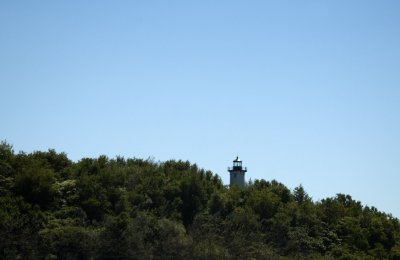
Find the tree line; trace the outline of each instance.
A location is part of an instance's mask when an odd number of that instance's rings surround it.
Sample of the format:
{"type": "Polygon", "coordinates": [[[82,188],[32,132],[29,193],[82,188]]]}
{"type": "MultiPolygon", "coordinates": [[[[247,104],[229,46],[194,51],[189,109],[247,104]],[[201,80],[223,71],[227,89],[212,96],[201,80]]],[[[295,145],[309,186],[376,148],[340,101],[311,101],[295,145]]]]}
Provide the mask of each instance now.
{"type": "Polygon", "coordinates": [[[235,259],[400,259],[400,220],[373,207],[364,206],[349,195],[342,194],[314,202],[301,185],[292,190],[277,181],[256,180],[245,187],[224,186],[219,176],[187,161],[172,160],[163,162],[133,158],[115,157],[83,158],[76,162],[71,161],[65,153],[58,153],[54,150],[40,151],[27,154],[23,152],[15,153],[9,143],[0,143],[0,259],[235,259]]]}

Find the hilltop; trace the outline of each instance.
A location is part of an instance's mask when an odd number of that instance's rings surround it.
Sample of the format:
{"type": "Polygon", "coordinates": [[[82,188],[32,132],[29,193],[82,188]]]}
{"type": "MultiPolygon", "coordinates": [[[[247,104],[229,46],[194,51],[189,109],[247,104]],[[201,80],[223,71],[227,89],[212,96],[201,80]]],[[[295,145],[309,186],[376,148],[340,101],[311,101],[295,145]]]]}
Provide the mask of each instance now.
{"type": "Polygon", "coordinates": [[[233,259],[400,259],[400,225],[399,220],[373,207],[364,206],[349,195],[342,194],[314,202],[301,185],[292,191],[277,181],[256,180],[245,187],[224,186],[219,176],[187,161],[174,161],[156,162],[144,159],[100,156],[96,158],[83,158],[77,162],[71,161],[66,154],[52,150],[15,154],[11,145],[3,142],[0,147],[0,259],[233,259]]]}

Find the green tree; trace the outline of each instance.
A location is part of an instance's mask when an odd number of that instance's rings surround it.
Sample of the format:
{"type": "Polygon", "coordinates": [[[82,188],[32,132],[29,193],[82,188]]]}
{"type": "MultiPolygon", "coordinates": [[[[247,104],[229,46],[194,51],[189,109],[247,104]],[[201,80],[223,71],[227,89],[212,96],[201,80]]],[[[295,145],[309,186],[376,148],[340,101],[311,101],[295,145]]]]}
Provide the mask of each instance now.
{"type": "Polygon", "coordinates": [[[21,195],[24,199],[30,203],[36,204],[44,208],[49,208],[52,202],[54,201],[56,193],[55,185],[56,177],[54,172],[50,169],[41,167],[35,162],[29,164],[21,171],[15,176],[14,190],[16,194],[21,195]]]}

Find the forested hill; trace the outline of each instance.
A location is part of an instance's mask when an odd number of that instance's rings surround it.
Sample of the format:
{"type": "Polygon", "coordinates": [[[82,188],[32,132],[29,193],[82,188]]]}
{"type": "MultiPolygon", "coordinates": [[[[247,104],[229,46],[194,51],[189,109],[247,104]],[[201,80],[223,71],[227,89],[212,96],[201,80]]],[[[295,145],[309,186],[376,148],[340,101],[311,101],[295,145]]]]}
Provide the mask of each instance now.
{"type": "Polygon", "coordinates": [[[99,157],[94,159],[84,158],[75,163],[68,159],[65,153],[58,153],[53,150],[28,154],[14,153],[11,146],[3,142],[0,147],[0,259],[254,259],[400,259],[400,233],[398,220],[373,208],[364,206],[347,195],[339,194],[335,197],[313,202],[301,185],[292,191],[277,181],[256,180],[245,188],[224,186],[217,175],[184,161],[169,161],[158,163],[149,160],[99,157]]]}

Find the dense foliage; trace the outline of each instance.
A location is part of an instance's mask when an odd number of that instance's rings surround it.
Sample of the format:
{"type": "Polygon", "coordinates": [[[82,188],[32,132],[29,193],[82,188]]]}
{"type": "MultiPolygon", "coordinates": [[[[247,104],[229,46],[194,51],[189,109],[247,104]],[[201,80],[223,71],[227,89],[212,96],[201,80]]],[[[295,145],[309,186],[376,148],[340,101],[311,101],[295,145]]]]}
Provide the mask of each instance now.
{"type": "Polygon", "coordinates": [[[0,146],[0,259],[7,259],[233,259],[400,259],[400,232],[398,219],[372,208],[364,206],[347,195],[340,194],[314,203],[301,185],[292,191],[277,181],[256,180],[245,188],[224,186],[217,175],[184,161],[169,161],[158,163],[149,160],[100,157],[96,159],[85,158],[75,163],[68,159],[66,154],[53,151],[15,154],[9,144],[3,142],[0,146]]]}

